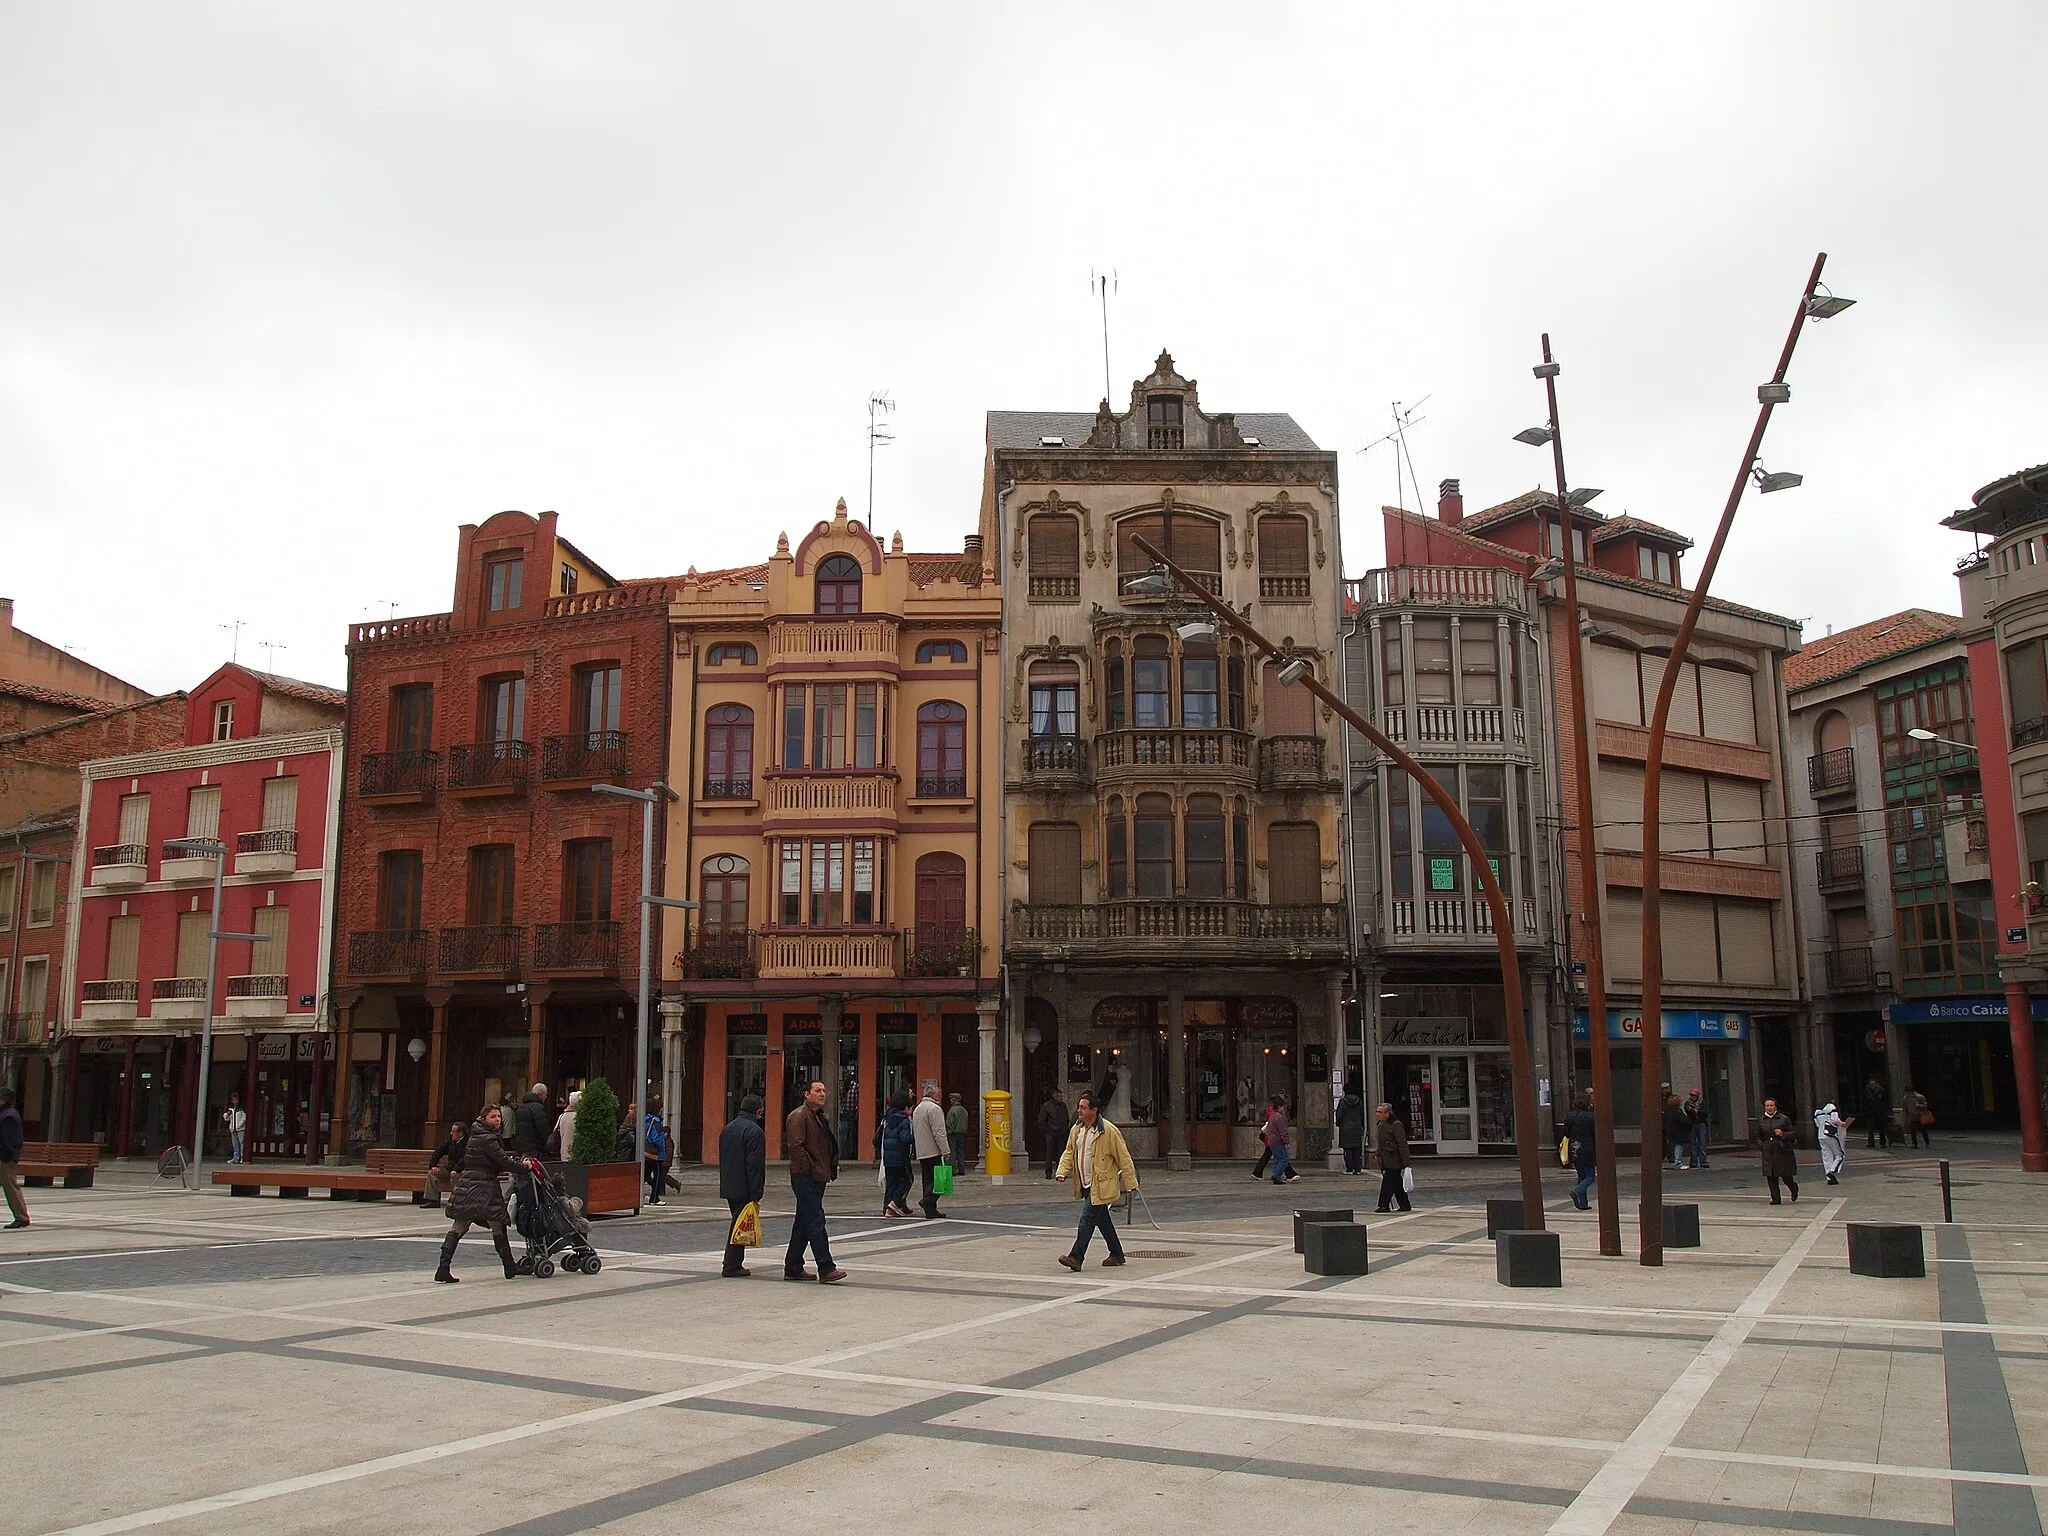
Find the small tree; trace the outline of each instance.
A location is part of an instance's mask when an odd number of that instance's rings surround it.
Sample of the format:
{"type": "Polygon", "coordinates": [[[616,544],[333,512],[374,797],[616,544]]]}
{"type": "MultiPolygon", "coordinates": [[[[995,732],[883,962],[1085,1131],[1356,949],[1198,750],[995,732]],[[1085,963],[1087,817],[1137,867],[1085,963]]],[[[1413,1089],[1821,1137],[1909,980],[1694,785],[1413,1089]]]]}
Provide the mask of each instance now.
{"type": "Polygon", "coordinates": [[[567,1150],[567,1161],[586,1164],[600,1164],[613,1162],[620,1117],[620,1106],[615,1094],[604,1078],[594,1078],[583,1087],[578,1105],[572,1146],[567,1150]]]}

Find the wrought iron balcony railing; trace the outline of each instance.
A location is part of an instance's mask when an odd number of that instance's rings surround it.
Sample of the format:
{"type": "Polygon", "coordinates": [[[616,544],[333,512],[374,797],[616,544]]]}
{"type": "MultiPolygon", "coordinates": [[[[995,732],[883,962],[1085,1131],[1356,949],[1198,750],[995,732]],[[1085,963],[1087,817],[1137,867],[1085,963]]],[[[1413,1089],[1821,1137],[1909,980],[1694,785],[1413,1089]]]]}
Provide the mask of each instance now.
{"type": "Polygon", "coordinates": [[[146,865],[148,856],[148,846],[142,843],[122,843],[92,849],[92,865],[96,868],[112,866],[146,865]]]}
{"type": "Polygon", "coordinates": [[[944,798],[953,799],[964,798],[966,794],[966,779],[964,774],[944,775],[920,775],[916,778],[916,795],[921,798],[944,798]]]}
{"type": "Polygon", "coordinates": [[[1204,945],[1214,944],[1282,952],[1305,946],[1337,953],[1345,940],[1343,904],[1276,905],[1229,900],[1126,900],[1091,904],[1019,905],[1012,910],[1011,936],[1013,943],[1030,947],[1119,946],[1145,942],[1194,947],[1184,951],[1198,958],[1204,945]]]}
{"type": "Polygon", "coordinates": [[[1853,748],[1840,748],[1810,756],[1808,760],[1809,790],[1815,794],[1835,793],[1853,790],[1855,786],[1853,748]]]}
{"type": "Polygon", "coordinates": [[[688,979],[753,979],[756,974],[754,934],[745,932],[706,935],[699,937],[681,956],[683,975],[688,979]]]}
{"type": "Polygon", "coordinates": [[[139,982],[134,979],[103,979],[83,982],[82,987],[82,1001],[87,1002],[121,1002],[134,1003],[139,1000],[139,982]]]}
{"type": "Polygon", "coordinates": [[[364,755],[359,768],[358,791],[364,797],[401,796],[427,796],[434,792],[439,781],[441,753],[430,750],[405,750],[364,755]]]}
{"type": "Polygon", "coordinates": [[[422,976],[427,972],[428,935],[425,929],[391,929],[356,931],[351,934],[349,952],[349,972],[357,976],[422,976]]]}
{"type": "Polygon", "coordinates": [[[226,994],[229,999],[272,998],[284,998],[287,994],[288,978],[283,975],[244,975],[227,978],[226,994]]]}
{"type": "Polygon", "coordinates": [[[536,970],[571,970],[607,974],[616,973],[619,964],[621,924],[614,919],[537,925],[534,932],[533,965],[536,970]]]}
{"type": "Polygon", "coordinates": [[[523,788],[528,781],[531,744],[522,740],[500,740],[451,747],[448,756],[448,785],[450,789],[469,789],[490,787],[523,788]]]}
{"type": "Polygon", "coordinates": [[[1830,949],[1823,953],[1824,988],[1831,993],[1862,993],[1873,991],[1875,974],[1872,946],[1865,945],[1830,949]]]}
{"type": "Polygon", "coordinates": [[[1819,887],[1824,892],[1837,892],[1862,889],[1865,872],[1864,849],[1859,845],[1845,847],[1825,848],[1816,852],[1816,868],[1819,887]]]}
{"type": "Polygon", "coordinates": [[[241,854],[280,853],[297,853],[298,835],[295,829],[273,829],[239,833],[236,842],[236,851],[241,854]]]}
{"type": "Polygon", "coordinates": [[[448,973],[513,974],[519,970],[524,950],[524,927],[492,924],[444,927],[440,931],[438,969],[448,973]]]}
{"type": "Polygon", "coordinates": [[[754,799],[752,777],[729,777],[716,779],[705,779],[703,787],[702,798],[706,800],[749,800],[754,799]]]}
{"type": "Polygon", "coordinates": [[[543,742],[542,777],[549,781],[621,778],[627,775],[628,735],[621,731],[591,731],[548,737],[543,742]]]}
{"type": "Polygon", "coordinates": [[[979,966],[981,943],[975,930],[957,925],[920,925],[915,932],[913,944],[905,963],[905,975],[913,977],[937,977],[961,974],[972,975],[979,966]]]}
{"type": "Polygon", "coordinates": [[[151,996],[153,1001],[204,1001],[208,993],[208,978],[203,976],[157,978],[151,984],[151,996]]]}

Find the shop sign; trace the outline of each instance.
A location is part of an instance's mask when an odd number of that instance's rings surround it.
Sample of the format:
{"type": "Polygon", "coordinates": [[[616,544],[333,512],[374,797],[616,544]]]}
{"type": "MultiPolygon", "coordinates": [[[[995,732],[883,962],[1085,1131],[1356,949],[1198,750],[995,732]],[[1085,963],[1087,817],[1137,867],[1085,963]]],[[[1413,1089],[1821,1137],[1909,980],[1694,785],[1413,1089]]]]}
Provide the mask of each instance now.
{"type": "Polygon", "coordinates": [[[1126,999],[1110,999],[1098,1004],[1094,1012],[1094,1026],[1101,1029],[1129,1029],[1151,1024],[1153,1009],[1150,1000],[1126,999]]]}
{"type": "MultiPolygon", "coordinates": [[[[1663,1040],[1739,1041],[1749,1039],[1749,1016],[1745,1013],[1692,1010],[1664,1010],[1661,1015],[1663,1040]]],[[[1607,1013],[1607,1036],[1612,1041],[1640,1043],[1644,1031],[1641,1012],[1610,1009],[1607,1013]]],[[[1587,1011],[1579,1010],[1574,1016],[1572,1035],[1574,1040],[1590,1039],[1587,1011]]]]}
{"type": "MultiPolygon", "coordinates": [[[[1892,1003],[1887,1010],[1890,1022],[1899,1024],[1984,1021],[1989,1022],[2007,1022],[2009,1014],[2005,998],[2001,995],[1992,997],[1935,999],[1892,1003]]],[[[2048,997],[2030,999],[2030,1013],[2035,1021],[2048,1020],[2048,997]]]]}
{"type": "Polygon", "coordinates": [[[1471,1044],[1470,1019],[1455,1017],[1423,1017],[1419,1018],[1381,1019],[1380,1039],[1382,1050],[1457,1048],[1471,1044]]]}
{"type": "Polygon", "coordinates": [[[312,1061],[317,1053],[323,1059],[332,1061],[334,1053],[334,1038],[330,1035],[307,1035],[296,1036],[294,1055],[298,1061],[312,1061]]]}
{"type": "Polygon", "coordinates": [[[271,1035],[259,1037],[257,1045],[257,1060],[262,1061],[285,1061],[291,1059],[292,1037],[271,1035]]]}
{"type": "Polygon", "coordinates": [[[1249,1027],[1285,1028],[1297,1022],[1297,1012],[1294,1004],[1284,999],[1247,999],[1240,1003],[1239,1010],[1240,1022],[1249,1027]]]}

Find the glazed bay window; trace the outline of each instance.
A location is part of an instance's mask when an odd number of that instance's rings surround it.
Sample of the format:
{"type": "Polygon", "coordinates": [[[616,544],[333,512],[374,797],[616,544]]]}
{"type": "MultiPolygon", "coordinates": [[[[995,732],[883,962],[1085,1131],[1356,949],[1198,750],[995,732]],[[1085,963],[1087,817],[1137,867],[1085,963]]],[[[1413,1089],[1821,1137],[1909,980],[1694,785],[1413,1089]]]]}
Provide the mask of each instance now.
{"type": "Polygon", "coordinates": [[[1139,729],[1163,729],[1172,726],[1170,679],[1170,662],[1164,637],[1144,636],[1136,641],[1132,667],[1133,703],[1132,724],[1139,729]]]}
{"type": "Polygon", "coordinates": [[[1450,620],[1443,618],[1417,618],[1412,625],[1412,636],[1415,691],[1415,702],[1421,705],[1449,705],[1453,698],[1450,620]]]}
{"type": "Polygon", "coordinates": [[[1470,705],[1498,705],[1501,701],[1498,651],[1496,642],[1497,626],[1481,619],[1470,619],[1459,623],[1459,653],[1463,703],[1470,705]]]}
{"type": "Polygon", "coordinates": [[[805,754],[807,703],[807,689],[803,684],[788,684],[783,689],[782,726],[782,767],[786,770],[802,770],[806,764],[805,754]]]}
{"type": "Polygon", "coordinates": [[[797,927],[802,925],[805,860],[803,842],[791,841],[781,844],[780,860],[778,920],[783,927],[797,927]]]}
{"type": "Polygon", "coordinates": [[[1390,893],[1397,898],[1413,897],[1414,892],[1413,863],[1413,784],[1407,774],[1390,771],[1387,827],[1390,862],[1390,893]]]}
{"type": "Polygon", "coordinates": [[[1381,632],[1380,646],[1381,656],[1382,703],[1391,707],[1399,707],[1407,702],[1404,670],[1402,633],[1398,623],[1388,623],[1381,632]]]}
{"type": "Polygon", "coordinates": [[[1147,794],[1138,796],[1134,826],[1136,857],[1136,895],[1140,900],[1171,899],[1174,895],[1174,820],[1171,800],[1165,795],[1147,794]]]}
{"type": "Polygon", "coordinates": [[[1494,875],[1511,894],[1513,887],[1512,873],[1506,867],[1510,845],[1505,768],[1498,764],[1476,765],[1465,768],[1465,811],[1482,847],[1487,851],[1494,875]]]}
{"type": "Polygon", "coordinates": [[[808,923],[812,927],[840,927],[844,924],[845,844],[835,840],[809,843],[810,869],[808,923]]]}
{"type": "MultiPolygon", "coordinates": [[[[1129,833],[1125,803],[1121,797],[1112,797],[1108,802],[1106,831],[1108,895],[1111,900],[1126,900],[1130,894],[1129,865],[1129,833]]],[[[2043,823],[2048,823],[2048,812],[2041,815],[2043,823]]]]}
{"type": "Polygon", "coordinates": [[[1230,894],[1225,877],[1226,863],[1225,828],[1222,799],[1214,795],[1194,795],[1187,800],[1184,829],[1187,894],[1191,899],[1221,899],[1230,894]]]}
{"type": "Polygon", "coordinates": [[[818,839],[807,841],[791,840],[781,843],[778,917],[781,927],[835,928],[875,926],[880,911],[881,851],[875,839],[818,839]]]}
{"type": "Polygon", "coordinates": [[[1124,729],[1128,722],[1126,688],[1127,675],[1123,646],[1121,640],[1111,639],[1106,644],[1104,652],[1104,692],[1106,728],[1112,731],[1124,729]]]}
{"type": "Polygon", "coordinates": [[[1192,729],[1215,729],[1220,723],[1218,686],[1219,682],[1219,660],[1213,647],[1190,645],[1183,653],[1181,663],[1181,686],[1182,726],[1192,729]]]}

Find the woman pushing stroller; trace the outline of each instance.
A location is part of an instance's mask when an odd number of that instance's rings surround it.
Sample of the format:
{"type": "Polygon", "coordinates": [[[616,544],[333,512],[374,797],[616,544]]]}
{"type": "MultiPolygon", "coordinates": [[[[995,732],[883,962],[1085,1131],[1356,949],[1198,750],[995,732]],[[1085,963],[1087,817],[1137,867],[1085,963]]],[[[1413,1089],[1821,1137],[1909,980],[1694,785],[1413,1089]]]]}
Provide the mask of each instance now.
{"type": "Polygon", "coordinates": [[[462,1170],[449,1203],[451,1230],[442,1243],[435,1282],[458,1283],[450,1268],[459,1241],[473,1224],[488,1227],[507,1280],[519,1277],[507,1231],[509,1216],[501,1180],[515,1173],[515,1164],[502,1143],[503,1114],[498,1105],[487,1106],[471,1127],[465,1148],[462,1170]]]}

